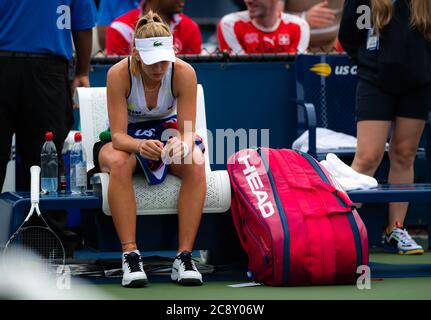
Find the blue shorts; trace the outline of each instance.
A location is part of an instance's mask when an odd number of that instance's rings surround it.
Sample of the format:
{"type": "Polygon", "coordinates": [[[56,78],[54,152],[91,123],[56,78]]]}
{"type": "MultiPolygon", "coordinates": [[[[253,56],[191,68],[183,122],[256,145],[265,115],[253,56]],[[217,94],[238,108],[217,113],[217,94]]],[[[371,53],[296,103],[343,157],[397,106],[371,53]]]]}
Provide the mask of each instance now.
{"type": "MultiPolygon", "coordinates": [[[[130,123],[128,126],[128,135],[134,138],[139,139],[158,140],[166,144],[167,140],[173,136],[167,136],[164,142],[162,139],[162,135],[165,130],[178,128],[177,123],[177,116],[174,115],[168,118],[159,120],[154,120],[137,123],[130,123]]],[[[136,152],[136,158],[140,168],[144,174],[149,185],[154,185],[159,184],[164,181],[169,167],[169,165],[164,163],[162,160],[155,161],[148,159],[136,152]]],[[[94,162],[96,169],[94,170],[100,172],[98,160],[98,156],[103,145],[110,142],[110,135],[106,135],[106,131],[104,136],[109,138],[103,138],[93,146],[93,152],[94,162]]],[[[202,138],[196,135],[195,141],[195,145],[201,149],[202,153],[204,153],[205,149],[202,138]]]]}

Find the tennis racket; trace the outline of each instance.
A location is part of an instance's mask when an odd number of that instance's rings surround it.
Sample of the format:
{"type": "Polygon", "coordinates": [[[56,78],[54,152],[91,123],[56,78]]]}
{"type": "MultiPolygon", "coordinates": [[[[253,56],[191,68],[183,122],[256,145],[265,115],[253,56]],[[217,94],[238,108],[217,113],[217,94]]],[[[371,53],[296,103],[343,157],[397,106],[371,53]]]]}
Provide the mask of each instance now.
{"type": "Polygon", "coordinates": [[[64,267],[65,261],[65,251],[62,243],[55,233],[46,222],[41,213],[39,207],[40,179],[40,166],[33,166],[30,168],[31,176],[31,208],[25,220],[15,233],[11,237],[4,248],[4,255],[6,260],[9,253],[17,253],[18,255],[28,253],[39,257],[45,271],[50,272],[55,272],[59,266],[64,267]]]}

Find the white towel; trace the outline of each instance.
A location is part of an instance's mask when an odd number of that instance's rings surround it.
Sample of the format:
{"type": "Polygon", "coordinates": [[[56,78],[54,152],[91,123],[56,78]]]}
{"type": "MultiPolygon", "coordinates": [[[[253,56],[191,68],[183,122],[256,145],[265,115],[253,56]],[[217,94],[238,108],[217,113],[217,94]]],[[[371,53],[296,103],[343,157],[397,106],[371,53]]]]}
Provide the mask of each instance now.
{"type": "MultiPolygon", "coordinates": [[[[337,149],[356,148],[357,144],[357,140],[355,137],[328,129],[324,128],[316,128],[316,145],[317,151],[325,150],[330,149],[337,149]]],[[[292,149],[297,150],[304,152],[308,152],[308,135],[309,133],[307,129],[300,137],[294,141],[292,145],[292,149]]]]}
{"type": "Polygon", "coordinates": [[[346,191],[354,190],[359,189],[367,189],[376,188],[378,184],[377,180],[374,178],[357,172],[343,162],[333,153],[328,153],[325,160],[323,160],[320,162],[326,169],[340,184],[346,191]]]}

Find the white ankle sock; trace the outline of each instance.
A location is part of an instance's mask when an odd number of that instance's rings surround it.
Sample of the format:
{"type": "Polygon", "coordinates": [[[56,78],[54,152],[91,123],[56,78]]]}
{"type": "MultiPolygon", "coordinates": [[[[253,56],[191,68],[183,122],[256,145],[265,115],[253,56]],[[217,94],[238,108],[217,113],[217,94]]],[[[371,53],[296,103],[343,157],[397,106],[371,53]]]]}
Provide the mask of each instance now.
{"type": "Polygon", "coordinates": [[[139,255],[140,255],[140,251],[138,250],[134,250],[132,251],[127,251],[123,252],[123,256],[125,254],[130,254],[128,253],[134,252],[138,254],[139,255]]]}

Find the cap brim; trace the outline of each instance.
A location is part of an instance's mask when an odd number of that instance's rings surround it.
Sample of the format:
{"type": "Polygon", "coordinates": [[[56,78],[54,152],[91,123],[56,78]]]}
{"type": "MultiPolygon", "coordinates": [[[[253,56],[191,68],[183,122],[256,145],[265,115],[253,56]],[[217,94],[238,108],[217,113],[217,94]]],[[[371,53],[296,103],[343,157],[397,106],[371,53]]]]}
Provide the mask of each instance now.
{"type": "Polygon", "coordinates": [[[175,62],[176,60],[175,54],[173,49],[157,49],[159,50],[149,51],[139,51],[139,54],[144,64],[149,65],[164,61],[175,62]]]}

